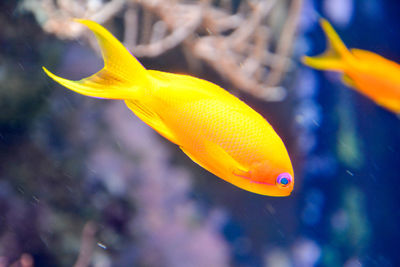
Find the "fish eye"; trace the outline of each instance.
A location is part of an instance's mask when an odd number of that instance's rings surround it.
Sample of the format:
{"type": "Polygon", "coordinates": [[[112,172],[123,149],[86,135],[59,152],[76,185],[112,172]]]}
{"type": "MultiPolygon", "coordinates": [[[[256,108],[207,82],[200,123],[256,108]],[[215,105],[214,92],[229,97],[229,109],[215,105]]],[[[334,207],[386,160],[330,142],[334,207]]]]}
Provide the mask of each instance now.
{"type": "Polygon", "coordinates": [[[282,187],[287,187],[291,184],[292,180],[292,176],[288,173],[281,173],[277,178],[277,184],[282,187]]]}

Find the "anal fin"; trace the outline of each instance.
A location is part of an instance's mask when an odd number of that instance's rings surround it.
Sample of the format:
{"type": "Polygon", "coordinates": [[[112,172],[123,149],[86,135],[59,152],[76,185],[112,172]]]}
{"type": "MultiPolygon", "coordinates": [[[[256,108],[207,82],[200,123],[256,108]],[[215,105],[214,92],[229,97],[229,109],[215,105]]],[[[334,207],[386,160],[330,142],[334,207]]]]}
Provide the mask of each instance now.
{"type": "Polygon", "coordinates": [[[347,74],[343,74],[342,79],[343,83],[348,86],[354,88],[356,88],[356,84],[354,80],[349,76],[347,74]]]}

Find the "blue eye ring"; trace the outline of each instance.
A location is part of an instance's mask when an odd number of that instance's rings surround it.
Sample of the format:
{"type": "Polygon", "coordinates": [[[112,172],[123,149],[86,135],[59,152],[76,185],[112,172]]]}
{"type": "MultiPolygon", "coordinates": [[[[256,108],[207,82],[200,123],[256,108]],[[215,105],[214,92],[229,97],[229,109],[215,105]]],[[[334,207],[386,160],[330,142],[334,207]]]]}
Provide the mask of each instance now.
{"type": "Polygon", "coordinates": [[[277,184],[280,186],[284,187],[288,187],[292,182],[292,176],[288,173],[280,173],[282,174],[278,175],[277,180],[277,184]]]}

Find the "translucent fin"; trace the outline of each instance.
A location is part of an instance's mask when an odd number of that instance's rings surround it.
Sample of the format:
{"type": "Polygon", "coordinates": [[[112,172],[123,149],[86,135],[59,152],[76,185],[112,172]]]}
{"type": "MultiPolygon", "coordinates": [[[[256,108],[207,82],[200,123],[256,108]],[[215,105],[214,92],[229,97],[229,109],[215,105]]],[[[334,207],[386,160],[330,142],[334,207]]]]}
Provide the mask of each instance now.
{"type": "Polygon", "coordinates": [[[164,123],[161,118],[157,113],[153,112],[151,108],[142,103],[138,100],[128,100],[130,101],[125,101],[126,104],[131,111],[147,124],[154,129],[163,136],[172,142],[176,144],[178,144],[177,140],[173,134],[164,123]]]}
{"type": "Polygon", "coordinates": [[[149,83],[148,75],[146,70],[113,35],[100,25],[92,21],[80,19],[75,19],[75,21],[85,25],[93,32],[100,46],[102,55],[104,60],[104,68],[95,74],[79,81],[73,81],[56,76],[43,67],[47,75],[62,85],[78,93],[89,96],[95,97],[115,99],[127,99],[131,98],[131,94],[135,92],[139,88],[147,87],[149,83]]]}
{"type": "Polygon", "coordinates": [[[324,19],[320,19],[320,23],[327,37],[328,41],[328,45],[326,51],[322,54],[318,56],[312,57],[306,56],[302,58],[302,62],[307,65],[313,68],[325,70],[336,70],[340,71],[344,69],[346,61],[351,60],[352,56],[332,26],[328,21],[324,19]]]}
{"type": "Polygon", "coordinates": [[[190,152],[183,147],[180,147],[183,152],[193,161],[205,169],[218,176],[226,180],[227,174],[233,174],[239,176],[246,176],[249,170],[243,166],[239,163],[233,158],[224,150],[219,145],[209,142],[207,142],[204,147],[205,147],[204,153],[199,153],[195,155],[190,152]]]}

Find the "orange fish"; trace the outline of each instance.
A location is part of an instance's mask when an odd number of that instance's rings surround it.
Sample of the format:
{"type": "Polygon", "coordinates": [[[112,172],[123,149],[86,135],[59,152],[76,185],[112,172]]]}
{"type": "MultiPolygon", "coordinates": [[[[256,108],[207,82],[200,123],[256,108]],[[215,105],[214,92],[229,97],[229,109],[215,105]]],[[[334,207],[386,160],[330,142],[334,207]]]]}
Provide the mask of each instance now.
{"type": "Polygon", "coordinates": [[[321,55],[314,57],[303,57],[303,63],[309,66],[317,69],[334,71],[343,73],[343,82],[371,99],[379,105],[395,113],[400,113],[400,65],[379,55],[369,51],[357,49],[348,50],[338,35],[328,21],[321,19],[320,23],[329,41],[329,45],[326,51],[321,55]]]}
{"type": "Polygon", "coordinates": [[[207,81],[186,75],[175,74],[145,69],[124,47],[113,35],[97,23],[88,20],[76,19],[94,32],[101,49],[104,60],[104,68],[90,77],[77,81],[72,81],[56,76],[43,67],[47,75],[62,85],[74,91],[87,96],[123,100],[131,111],[161,135],[177,145],[195,162],[212,173],[230,183],[248,191],[264,195],[277,196],[289,196],[294,186],[293,168],[284,144],[268,122],[259,114],[243,102],[217,85],[207,81]]]}

